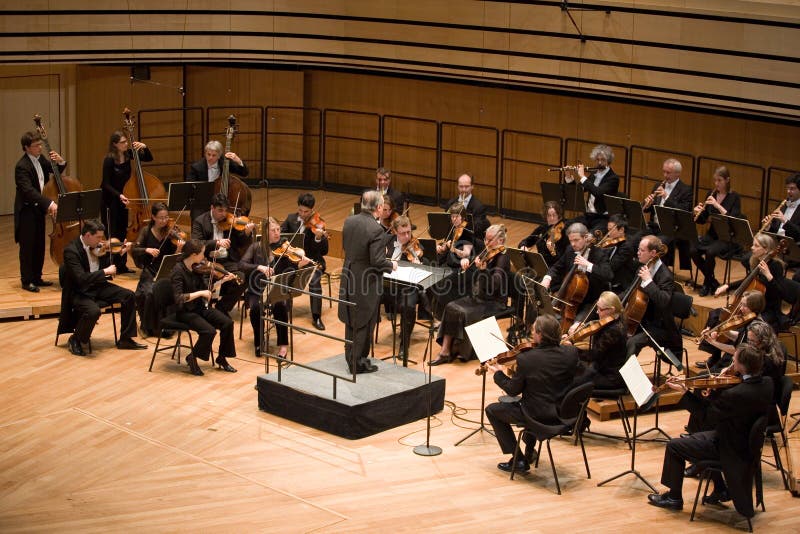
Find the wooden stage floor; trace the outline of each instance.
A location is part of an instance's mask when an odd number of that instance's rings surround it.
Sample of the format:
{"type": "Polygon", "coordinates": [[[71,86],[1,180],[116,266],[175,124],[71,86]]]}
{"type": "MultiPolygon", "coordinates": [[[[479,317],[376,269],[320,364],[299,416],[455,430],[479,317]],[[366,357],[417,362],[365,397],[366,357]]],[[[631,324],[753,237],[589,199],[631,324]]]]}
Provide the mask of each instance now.
{"type": "MultiPolygon", "coordinates": [[[[428,458],[415,455],[411,449],[425,441],[425,421],[419,421],[353,442],[259,412],[254,384],[265,365],[252,354],[252,332],[246,323],[242,340],[237,340],[238,358],[232,362],[240,371],[232,375],[205,367],[206,376],[195,377],[164,355],[157,358],[152,374],[147,371],[155,339],[147,339],[149,351],[121,351],[114,349],[110,319],[104,316],[93,335],[94,355],[76,358],[65,349],[66,337],[54,348],[55,316],[59,291],[51,287],[34,296],[20,291],[10,217],[1,217],[0,238],[9,269],[0,281],[0,309],[35,308],[44,316],[24,320],[18,316],[1,319],[0,339],[8,358],[0,370],[0,532],[62,531],[351,532],[395,531],[479,532],[628,531],[672,532],[678,530],[721,532],[742,524],[733,511],[704,506],[698,522],[687,522],[697,481],[686,481],[684,512],[669,512],[646,505],[647,487],[629,475],[601,488],[596,483],[630,468],[630,453],[623,443],[601,438],[586,439],[592,478],[587,480],[579,448],[564,440],[551,444],[564,494],[558,497],[546,458],[537,469],[512,481],[494,466],[505,459],[491,434],[480,432],[457,447],[453,445],[475,428],[480,419],[481,379],[473,374],[476,363],[439,366],[436,371],[447,379],[446,410],[433,419],[430,442],[443,448],[443,455],[428,458]]],[[[783,489],[779,473],[764,465],[766,512],[757,514],[753,525],[758,532],[800,531],[800,502],[783,489]]],[[[340,343],[310,335],[295,335],[295,357],[302,362],[342,352],[340,343]]],[[[643,442],[637,446],[636,468],[658,488],[664,444],[643,442]]],[[[340,228],[353,197],[321,193],[330,198],[321,211],[333,229],[340,228]]],[[[674,437],[682,431],[688,414],[674,410],[661,412],[660,426],[674,437]]],[[[293,210],[296,191],[274,190],[271,199],[281,217],[293,210]]],[[[412,358],[421,362],[427,334],[417,327],[412,337],[412,358]]],[[[327,333],[343,335],[335,309],[323,308],[327,333]]],[[[295,308],[296,323],[310,327],[308,300],[298,299],[295,308]]],[[[592,430],[621,433],[619,420],[601,421],[593,415],[592,430]]],[[[392,335],[383,322],[376,355],[388,355],[392,335]]],[[[508,220],[512,244],[528,233],[531,225],[508,220]]],[[[501,391],[491,382],[487,384],[487,401],[494,401],[501,391]]],[[[639,420],[640,429],[653,427],[655,417],[650,413],[639,420]]],[[[123,275],[118,282],[135,287],[135,277],[123,275]]],[[[46,278],[55,280],[55,266],[46,265],[46,278]]],[[[652,358],[642,355],[642,364],[652,366],[652,358]]]]}

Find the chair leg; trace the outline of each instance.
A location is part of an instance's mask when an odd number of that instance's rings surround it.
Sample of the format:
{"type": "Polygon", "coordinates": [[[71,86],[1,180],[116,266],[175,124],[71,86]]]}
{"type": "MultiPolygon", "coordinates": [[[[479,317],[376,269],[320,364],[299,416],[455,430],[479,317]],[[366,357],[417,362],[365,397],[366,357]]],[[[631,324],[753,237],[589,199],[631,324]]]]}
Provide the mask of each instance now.
{"type": "Polygon", "coordinates": [[[783,468],[782,461],[780,455],[780,450],[774,435],[768,437],[769,441],[770,440],[773,452],[775,464],[776,469],[780,471],[783,481],[785,489],[789,490],[788,480],[784,469],[783,468]]]}
{"type": "MultiPolygon", "coordinates": [[[[152,369],[156,355],[158,352],[159,347],[161,339],[161,335],[162,331],[163,330],[159,329],[159,335],[157,341],[151,360],[148,371],[152,373],[152,369]]],[[[178,335],[180,336],[180,332],[178,335]]]]}
{"type": "MultiPolygon", "coordinates": [[[[512,460],[510,480],[514,479],[516,463],[518,458],[518,454],[520,450],[520,446],[524,429],[521,429],[518,434],[516,446],[512,460]]],[[[538,464],[538,457],[537,462],[538,464]]]]}
{"type": "Polygon", "coordinates": [[[557,474],[551,451],[550,441],[548,438],[547,443],[547,448],[549,459],[557,488],[557,495],[561,495],[560,485],[557,474]]]}
{"type": "Polygon", "coordinates": [[[587,479],[591,479],[591,476],[586,453],[583,439],[582,434],[582,430],[579,430],[578,435],[585,465],[587,474],[587,479]]]}
{"type": "MultiPolygon", "coordinates": [[[[706,484],[706,494],[708,489],[708,484],[710,480],[710,473],[707,471],[702,471],[701,475],[699,480],[695,498],[692,510],[690,517],[690,521],[693,521],[695,516],[697,506],[700,496],[700,492],[704,481],[706,484]]],[[[705,492],[703,497],[705,500],[705,492]]]]}
{"type": "Polygon", "coordinates": [[[243,303],[240,309],[240,315],[239,332],[239,336],[238,336],[240,340],[242,339],[243,327],[243,323],[245,315],[245,312],[247,307],[243,303]]]}

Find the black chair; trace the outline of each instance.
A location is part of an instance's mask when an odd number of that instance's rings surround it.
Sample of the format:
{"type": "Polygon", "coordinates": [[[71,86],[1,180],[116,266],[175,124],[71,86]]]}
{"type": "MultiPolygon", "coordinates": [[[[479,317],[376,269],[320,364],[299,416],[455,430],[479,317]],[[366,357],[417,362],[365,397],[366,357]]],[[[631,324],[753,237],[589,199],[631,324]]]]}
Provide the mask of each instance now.
{"type": "Polygon", "coordinates": [[[785,424],[794,384],[792,378],[788,376],[782,376],[780,384],[780,397],[777,411],[779,415],[776,420],[770,420],[766,428],[766,438],[771,444],[775,462],[774,467],[780,471],[783,481],[785,489],[789,490],[788,474],[783,467],[783,463],[781,459],[779,445],[775,434],[781,435],[781,446],[786,447],[788,442],[785,430],[785,424]]]}
{"type": "Polygon", "coordinates": [[[623,440],[627,443],[629,448],[631,448],[631,427],[624,404],[624,397],[629,394],[627,387],[613,389],[600,389],[596,388],[592,391],[591,398],[607,400],[615,400],[625,436],[614,435],[601,433],[588,430],[584,430],[582,434],[605,437],[613,439],[623,440]]]}
{"type": "MultiPolygon", "coordinates": [[[[756,420],[751,429],[749,439],[750,452],[753,458],[752,462],[750,466],[753,471],[753,476],[756,492],[756,499],[755,506],[761,505],[762,511],[765,511],[765,506],[763,500],[763,489],[761,483],[761,454],[764,442],[767,423],[767,415],[763,415],[756,420]]],[[[694,520],[701,489],[705,480],[705,489],[703,495],[703,504],[705,504],[707,499],[709,484],[714,473],[718,473],[722,476],[722,466],[719,460],[707,460],[698,462],[696,465],[700,471],[700,478],[690,518],[690,522],[694,520]]],[[[751,518],[747,517],[749,532],[753,532],[752,527],[751,518]]]]}
{"type": "MultiPolygon", "coordinates": [[[[111,314],[115,346],[119,340],[116,321],[116,313],[121,313],[121,306],[117,303],[110,303],[98,299],[96,302],[100,309],[105,312],[111,314]]],[[[59,284],[62,289],[65,287],[66,271],[66,267],[63,263],[59,268],[58,274],[59,284]]],[[[61,334],[72,333],[72,332],[61,331],[57,328],[56,336],[54,346],[58,345],[59,338],[61,334]]],[[[92,350],[91,338],[88,343],[89,345],[89,354],[92,350]]],[[[74,315],[73,309],[71,312],[74,315]]]]}
{"type": "Polygon", "coordinates": [[[583,421],[585,417],[586,406],[591,395],[593,387],[593,383],[589,382],[574,388],[567,393],[561,403],[558,411],[560,423],[556,424],[544,424],[529,416],[522,406],[522,412],[525,419],[523,428],[519,431],[515,453],[512,463],[511,477],[513,481],[520,444],[525,436],[531,437],[538,442],[538,447],[535,467],[538,467],[539,459],[543,442],[547,442],[547,449],[557,489],[557,494],[561,495],[561,489],[551,451],[550,441],[553,437],[577,435],[580,445],[587,474],[587,478],[591,478],[589,467],[582,436],[583,421]]]}
{"type": "MultiPolygon", "coordinates": [[[[156,282],[153,287],[153,295],[155,307],[158,312],[163,315],[159,317],[159,336],[151,360],[148,371],[151,372],[156,355],[161,352],[172,351],[171,359],[175,359],[177,352],[177,363],[180,364],[180,348],[186,348],[193,351],[193,341],[190,326],[177,320],[174,312],[167,313],[167,310],[174,306],[174,295],[170,279],[163,279],[156,282]],[[175,342],[169,346],[160,347],[163,336],[165,330],[170,330],[176,332],[175,342]],[[189,340],[189,345],[181,344],[182,333],[187,333],[189,340]]],[[[214,360],[212,355],[211,359],[212,365],[214,360]]]]}

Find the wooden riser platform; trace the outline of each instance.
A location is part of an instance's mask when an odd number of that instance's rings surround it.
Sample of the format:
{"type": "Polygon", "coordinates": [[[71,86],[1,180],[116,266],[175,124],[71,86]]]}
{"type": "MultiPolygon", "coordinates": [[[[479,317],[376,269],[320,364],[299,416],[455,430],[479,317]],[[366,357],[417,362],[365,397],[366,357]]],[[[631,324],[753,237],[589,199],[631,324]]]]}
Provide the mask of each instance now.
{"type": "MultiPolygon", "coordinates": [[[[597,415],[600,421],[609,421],[613,416],[618,415],[618,407],[615,400],[597,399],[591,399],[587,407],[593,414],[597,415]]],[[[679,392],[670,391],[661,394],[659,405],[662,409],[673,406],[677,404],[682,396],[679,392]]],[[[635,406],[635,402],[631,396],[624,396],[624,405],[627,412],[632,413],[635,406]]]]}

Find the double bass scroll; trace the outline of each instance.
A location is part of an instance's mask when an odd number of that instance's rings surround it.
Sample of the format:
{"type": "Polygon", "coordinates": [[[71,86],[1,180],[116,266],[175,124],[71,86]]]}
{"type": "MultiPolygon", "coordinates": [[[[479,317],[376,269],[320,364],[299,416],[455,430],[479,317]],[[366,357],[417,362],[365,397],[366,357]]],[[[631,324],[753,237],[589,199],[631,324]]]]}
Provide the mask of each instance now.
{"type": "Polygon", "coordinates": [[[225,130],[226,142],[224,152],[221,156],[223,159],[223,169],[220,178],[214,182],[214,194],[223,194],[227,198],[230,205],[235,206],[234,210],[240,210],[234,215],[249,215],[252,203],[252,194],[248,186],[237,176],[230,173],[230,160],[224,155],[231,152],[232,142],[238,127],[236,124],[236,118],[233,114],[227,118],[229,125],[225,130]]]}

